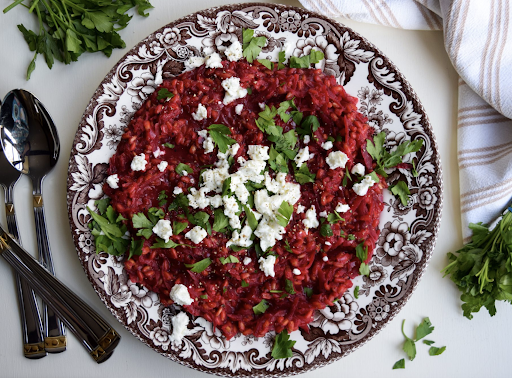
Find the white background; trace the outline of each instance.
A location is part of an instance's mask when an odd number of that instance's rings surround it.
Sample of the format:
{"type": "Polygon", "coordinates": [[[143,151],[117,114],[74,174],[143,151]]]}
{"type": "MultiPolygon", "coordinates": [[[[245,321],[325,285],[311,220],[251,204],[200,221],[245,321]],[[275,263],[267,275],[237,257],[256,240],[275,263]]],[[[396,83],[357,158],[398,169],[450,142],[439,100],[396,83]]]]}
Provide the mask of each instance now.
{"type": "MultiPolygon", "coordinates": [[[[396,64],[416,91],[427,112],[439,144],[444,180],[444,210],[438,241],[428,268],[410,300],[396,318],[366,345],[344,358],[323,368],[303,374],[303,378],[358,377],[509,377],[510,350],[508,341],[512,338],[512,329],[508,320],[512,314],[511,305],[499,304],[497,315],[493,318],[483,311],[470,321],[463,317],[460,308],[459,293],[450,280],[441,278],[440,270],[446,265],[446,252],[458,249],[461,244],[461,231],[456,141],[457,95],[457,76],[444,50],[442,32],[407,31],[341,20],[347,25],[370,40],[396,64]],[[417,358],[412,362],[406,361],[406,370],[392,370],[393,363],[405,356],[401,349],[403,340],[400,330],[401,320],[406,319],[406,330],[411,336],[414,324],[429,316],[436,329],[429,338],[448,348],[442,356],[429,357],[427,345],[419,344],[417,358]]],[[[25,81],[25,73],[32,56],[16,25],[23,22],[27,28],[37,28],[26,10],[19,6],[5,15],[0,13],[0,99],[13,88],[23,88],[33,92],[47,107],[55,120],[61,139],[61,158],[57,166],[44,182],[44,197],[51,245],[58,277],[95,309],[121,334],[122,339],[113,356],[105,364],[97,365],[72,335],[68,337],[67,352],[33,361],[23,358],[18,310],[13,275],[3,259],[0,263],[0,377],[108,377],[207,377],[207,375],[171,362],[137,340],[112,316],[91,287],[80,265],[70,233],[66,205],[66,184],[68,161],[73,139],[83,112],[95,90],[108,71],[129,49],[155,30],[178,18],[211,6],[231,3],[227,1],[185,0],[150,0],[155,7],[146,20],[136,15],[121,34],[128,48],[114,51],[110,60],[101,54],[83,55],[79,61],[67,66],[58,63],[49,71],[40,55],[30,82],[25,81]]],[[[31,184],[23,177],[16,188],[15,199],[23,244],[30,251],[36,251],[31,201],[31,184]]],[[[281,1],[287,5],[301,6],[297,0],[281,1]]],[[[0,0],[0,9],[5,8],[12,0],[0,0]]],[[[4,211],[0,220],[5,221],[4,211]]]]}

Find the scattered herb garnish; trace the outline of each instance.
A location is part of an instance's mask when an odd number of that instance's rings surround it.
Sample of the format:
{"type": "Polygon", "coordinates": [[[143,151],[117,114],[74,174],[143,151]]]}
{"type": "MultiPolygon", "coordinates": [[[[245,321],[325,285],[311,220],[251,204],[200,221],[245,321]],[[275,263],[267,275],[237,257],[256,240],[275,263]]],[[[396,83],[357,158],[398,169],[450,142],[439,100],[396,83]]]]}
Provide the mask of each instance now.
{"type": "Polygon", "coordinates": [[[333,236],[333,232],[331,226],[327,223],[324,222],[321,226],[320,228],[320,232],[321,236],[326,237],[328,237],[333,236]]]}
{"type": "Polygon", "coordinates": [[[354,295],[355,299],[358,299],[359,297],[359,293],[360,287],[358,286],[357,285],[354,289],[354,295]]]}
{"type": "MultiPolygon", "coordinates": [[[[405,334],[404,329],[405,320],[403,320],[401,328],[402,333],[405,339],[403,349],[406,354],[411,362],[416,356],[416,345],[415,343],[433,332],[434,328],[431,323],[429,318],[427,316],[416,328],[416,335],[415,339],[411,339],[405,334]]],[[[440,348],[434,347],[429,348],[429,352],[430,356],[439,355],[447,349],[444,346],[440,348]]],[[[403,359],[396,362],[392,369],[405,368],[405,363],[403,359]]],[[[423,343],[430,346],[435,342],[428,340],[424,340],[423,343]]]]}
{"type": "Polygon", "coordinates": [[[267,68],[271,70],[273,70],[274,66],[274,63],[267,59],[258,59],[257,61],[263,65],[267,68]]]}
{"type": "Polygon", "coordinates": [[[405,181],[398,181],[396,185],[390,186],[389,189],[395,196],[398,196],[403,206],[407,206],[409,199],[410,191],[405,181]]]}
{"type": "Polygon", "coordinates": [[[398,361],[393,365],[393,369],[404,369],[405,367],[405,361],[406,360],[402,359],[398,361]]]}
{"type": "Polygon", "coordinates": [[[310,68],[310,65],[313,64],[319,63],[323,58],[324,60],[324,54],[323,52],[312,49],[310,53],[310,54],[300,57],[291,56],[290,59],[290,67],[293,68],[310,68]]]}
{"type": "Polygon", "coordinates": [[[162,207],[166,206],[168,197],[165,191],[166,190],[162,190],[159,194],[158,196],[159,206],[162,207]]]}
{"type": "Polygon", "coordinates": [[[416,356],[416,349],[415,342],[405,334],[404,330],[405,318],[402,323],[401,331],[405,339],[405,341],[403,347],[404,352],[406,353],[410,361],[413,361],[416,356]]]}
{"type": "Polygon", "coordinates": [[[423,343],[430,346],[430,345],[434,344],[434,341],[428,340],[423,340],[423,343]]]}
{"type": "Polygon", "coordinates": [[[174,96],[175,95],[166,88],[163,88],[159,90],[157,94],[157,100],[161,100],[164,99],[169,100],[173,98],[174,96]]]}
{"type": "Polygon", "coordinates": [[[446,350],[446,346],[440,347],[440,348],[432,346],[429,350],[429,355],[432,356],[436,356],[440,355],[446,350]]]}
{"type": "Polygon", "coordinates": [[[244,280],[242,280],[241,285],[243,287],[249,287],[249,284],[244,280]]]}
{"type": "Polygon", "coordinates": [[[267,301],[265,299],[261,299],[263,300],[258,304],[255,306],[253,306],[253,311],[255,315],[262,314],[267,310],[269,306],[267,301]]]}
{"type": "MultiPolygon", "coordinates": [[[[317,117],[313,115],[310,115],[306,117],[300,122],[300,127],[296,128],[297,133],[303,137],[304,135],[308,135],[312,137],[313,137],[313,133],[320,127],[320,123],[317,117]]],[[[294,120],[295,122],[295,117],[294,120]]]]}
{"type": "Polygon", "coordinates": [[[369,267],[365,262],[367,260],[368,256],[368,247],[364,245],[364,242],[362,242],[356,246],[356,255],[359,259],[361,262],[359,270],[360,274],[367,276],[368,276],[370,272],[369,267]]]}
{"type": "Polygon", "coordinates": [[[492,317],[496,314],[495,301],[512,301],[512,209],[510,207],[491,231],[487,225],[480,223],[468,225],[473,232],[471,241],[453,254],[448,252],[449,264],[443,270],[445,276],[449,275],[451,279],[463,294],[461,295],[463,315],[469,319],[473,317],[472,313],[478,312],[482,306],[486,308],[492,317]]]}
{"type": "Polygon", "coordinates": [[[243,29],[243,55],[250,64],[256,59],[267,42],[267,38],[263,36],[258,37],[254,37],[254,29],[243,29]]]}
{"type": "Polygon", "coordinates": [[[285,68],[284,61],[285,63],[286,57],[285,51],[283,51],[283,50],[278,53],[278,69],[282,69],[285,68]]]}
{"type": "Polygon", "coordinates": [[[282,333],[277,334],[274,343],[271,354],[273,358],[278,359],[285,358],[293,356],[292,347],[295,345],[296,341],[290,340],[290,337],[286,329],[281,332],[282,333]]]}
{"type": "Polygon", "coordinates": [[[214,212],[214,218],[213,229],[214,231],[223,233],[227,231],[227,227],[229,226],[229,220],[227,216],[224,213],[223,209],[219,208],[216,208],[214,212]]]}
{"type": "Polygon", "coordinates": [[[212,231],[212,228],[209,221],[209,217],[210,217],[208,213],[201,211],[187,217],[187,219],[193,224],[201,227],[207,231],[208,235],[211,235],[212,231]]]}
{"type": "Polygon", "coordinates": [[[200,273],[204,271],[205,269],[209,267],[212,262],[210,258],[206,258],[193,264],[186,264],[184,265],[188,268],[192,268],[191,271],[196,273],[200,273]]]}
{"type": "Polygon", "coordinates": [[[21,24],[17,26],[21,32],[31,51],[35,52],[34,56],[27,69],[27,81],[36,67],[37,54],[42,54],[48,67],[52,68],[55,60],[68,64],[77,60],[80,55],[85,52],[103,52],[108,58],[111,54],[113,49],[127,47],[117,32],[126,27],[132,17],[126,13],[137,5],[138,14],[145,17],[149,15],[145,11],[154,7],[146,0],[87,1],[80,0],[66,1],[47,0],[37,1],[31,1],[29,5],[25,5],[22,0],[16,0],[2,11],[6,13],[19,4],[28,9],[29,13],[34,12],[39,22],[39,29],[37,33],[27,29],[21,24]]]}
{"type": "Polygon", "coordinates": [[[295,170],[295,179],[298,183],[302,185],[308,183],[314,183],[316,178],[316,174],[310,172],[308,167],[306,163],[303,163],[300,168],[297,169],[295,165],[294,164],[295,170]]]}
{"type": "Polygon", "coordinates": [[[208,127],[209,133],[214,142],[222,153],[226,153],[230,145],[236,144],[236,141],[227,135],[231,135],[231,130],[226,126],[222,124],[213,124],[208,127]]]}
{"type": "Polygon", "coordinates": [[[238,263],[240,262],[238,258],[236,256],[228,255],[228,256],[224,258],[225,257],[220,257],[219,259],[222,264],[225,265],[229,263],[238,263]]]}
{"type": "Polygon", "coordinates": [[[313,295],[313,290],[312,288],[304,287],[303,290],[306,296],[309,298],[313,295]]]}
{"type": "Polygon", "coordinates": [[[163,145],[168,148],[169,148],[173,149],[175,146],[174,144],[168,143],[164,143],[163,145]]]}
{"type": "Polygon", "coordinates": [[[276,215],[276,219],[279,224],[283,227],[287,226],[293,213],[293,206],[288,203],[289,202],[283,201],[280,206],[276,215]]]}
{"type": "Polygon", "coordinates": [[[296,293],[294,289],[293,282],[290,280],[286,279],[285,284],[285,291],[290,294],[294,294],[296,293]]]}
{"type": "Polygon", "coordinates": [[[328,214],[327,219],[327,221],[331,224],[332,224],[336,223],[340,221],[344,221],[344,218],[341,217],[338,212],[334,211],[334,213],[332,213],[328,214]]]}
{"type": "Polygon", "coordinates": [[[185,222],[180,222],[174,221],[172,227],[173,231],[173,235],[177,235],[187,228],[188,224],[185,222]]]}
{"type": "Polygon", "coordinates": [[[187,174],[189,174],[193,173],[193,169],[188,165],[183,163],[179,163],[176,167],[175,170],[180,176],[184,176],[186,171],[187,174]]]}

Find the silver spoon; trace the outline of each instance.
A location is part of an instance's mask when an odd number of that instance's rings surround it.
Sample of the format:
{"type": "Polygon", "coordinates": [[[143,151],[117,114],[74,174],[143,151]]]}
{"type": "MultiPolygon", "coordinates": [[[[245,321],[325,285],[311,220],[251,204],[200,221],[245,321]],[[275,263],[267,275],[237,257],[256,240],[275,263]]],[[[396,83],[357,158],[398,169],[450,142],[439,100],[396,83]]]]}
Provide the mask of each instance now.
{"type": "Polygon", "coordinates": [[[68,288],[52,275],[17,243],[0,225],[0,254],[30,285],[36,292],[66,324],[68,328],[78,339],[97,363],[102,363],[110,357],[120,340],[120,336],[105,320],[68,288]]]}
{"type": "MultiPolygon", "coordinates": [[[[19,274],[15,272],[16,284],[18,293],[22,330],[24,356],[33,359],[41,358],[47,355],[44,346],[43,329],[38,307],[34,293],[25,280],[20,278],[19,274]]],[[[14,187],[22,173],[13,168],[2,152],[0,152],[0,184],[4,189],[7,224],[9,232],[15,239],[19,241],[19,235],[13,201],[13,193],[14,187]]]]}
{"type": "MultiPolygon", "coordinates": [[[[39,259],[45,268],[55,275],[47,233],[42,194],[42,184],[43,180],[56,164],[59,156],[60,146],[56,128],[48,112],[39,100],[29,92],[21,89],[17,89],[8,93],[4,99],[0,115],[2,122],[0,126],[1,136],[1,141],[5,156],[14,168],[30,177],[33,185],[33,201],[39,259]],[[4,111],[4,109],[14,109],[18,107],[19,111],[4,111]]],[[[43,302],[43,306],[45,338],[45,349],[51,353],[58,353],[64,351],[67,343],[63,324],[52,309],[43,302]]]]}

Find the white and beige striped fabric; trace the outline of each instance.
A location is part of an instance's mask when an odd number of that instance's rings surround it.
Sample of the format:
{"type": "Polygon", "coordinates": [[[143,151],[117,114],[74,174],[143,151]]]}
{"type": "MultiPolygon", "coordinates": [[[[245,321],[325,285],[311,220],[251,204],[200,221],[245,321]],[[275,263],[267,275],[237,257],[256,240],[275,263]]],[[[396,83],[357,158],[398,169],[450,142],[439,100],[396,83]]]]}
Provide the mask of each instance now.
{"type": "Polygon", "coordinates": [[[461,208],[464,241],[469,241],[470,232],[466,225],[472,222],[492,222],[508,204],[512,198],[512,89],[512,31],[510,7],[510,0],[299,0],[308,9],[334,18],[343,17],[357,21],[379,24],[403,29],[438,30],[443,29],[445,48],[455,68],[461,77],[459,81],[458,151],[461,197],[461,208]]]}

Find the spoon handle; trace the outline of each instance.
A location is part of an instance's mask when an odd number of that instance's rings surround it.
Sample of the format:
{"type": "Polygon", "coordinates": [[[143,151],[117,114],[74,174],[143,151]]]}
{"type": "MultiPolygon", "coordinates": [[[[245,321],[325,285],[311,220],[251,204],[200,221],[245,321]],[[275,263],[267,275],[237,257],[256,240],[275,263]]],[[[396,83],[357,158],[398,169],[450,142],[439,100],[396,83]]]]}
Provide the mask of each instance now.
{"type": "MultiPolygon", "coordinates": [[[[32,289],[24,279],[22,279],[16,271],[15,276],[19,302],[22,330],[24,355],[26,358],[35,359],[41,358],[47,355],[44,347],[43,328],[35,295],[32,289]]],[[[7,224],[9,233],[17,240],[20,240],[16,219],[15,210],[11,197],[6,190],[6,205],[5,203],[7,224]]]]}
{"type": "MultiPolygon", "coordinates": [[[[39,261],[51,274],[55,275],[53,261],[49,244],[42,196],[39,194],[34,196],[34,212],[38,250],[39,254],[39,261]]],[[[64,326],[52,308],[47,306],[47,302],[43,301],[43,306],[45,337],[45,349],[50,353],[57,353],[65,351],[67,343],[64,326]]]]}
{"type": "Polygon", "coordinates": [[[119,334],[97,313],[66,286],[51,274],[37,261],[29,254],[0,226],[0,255],[33,287],[36,292],[63,321],[67,327],[78,339],[97,363],[102,363],[110,357],[120,340],[119,334]]]}

